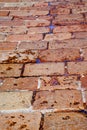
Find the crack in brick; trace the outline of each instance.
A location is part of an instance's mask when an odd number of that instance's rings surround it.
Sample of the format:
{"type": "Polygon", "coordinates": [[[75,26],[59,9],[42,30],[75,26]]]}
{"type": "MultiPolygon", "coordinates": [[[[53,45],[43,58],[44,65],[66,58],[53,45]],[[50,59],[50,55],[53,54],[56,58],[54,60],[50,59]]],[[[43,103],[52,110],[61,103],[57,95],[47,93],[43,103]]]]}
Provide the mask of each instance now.
{"type": "Polygon", "coordinates": [[[45,130],[43,129],[44,121],[44,114],[41,114],[41,118],[39,130],[45,130]]]}

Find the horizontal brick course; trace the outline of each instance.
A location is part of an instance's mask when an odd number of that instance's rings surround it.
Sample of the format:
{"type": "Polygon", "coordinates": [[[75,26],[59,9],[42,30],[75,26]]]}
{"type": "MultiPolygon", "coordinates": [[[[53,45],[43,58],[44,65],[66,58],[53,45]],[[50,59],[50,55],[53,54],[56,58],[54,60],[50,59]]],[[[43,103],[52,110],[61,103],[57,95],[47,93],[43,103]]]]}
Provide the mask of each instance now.
{"type": "Polygon", "coordinates": [[[37,92],[36,94],[35,101],[33,105],[34,109],[44,109],[48,108],[46,109],[56,108],[58,110],[62,110],[67,108],[68,109],[72,108],[75,109],[80,109],[78,108],[82,106],[82,104],[81,93],[79,91],[73,90],[56,90],[58,91],[53,91],[51,92],[47,91],[37,92]]]}
{"type": "Polygon", "coordinates": [[[43,63],[39,64],[26,64],[25,66],[25,70],[23,76],[33,76],[46,75],[60,75],[64,74],[64,63],[43,63]]]}

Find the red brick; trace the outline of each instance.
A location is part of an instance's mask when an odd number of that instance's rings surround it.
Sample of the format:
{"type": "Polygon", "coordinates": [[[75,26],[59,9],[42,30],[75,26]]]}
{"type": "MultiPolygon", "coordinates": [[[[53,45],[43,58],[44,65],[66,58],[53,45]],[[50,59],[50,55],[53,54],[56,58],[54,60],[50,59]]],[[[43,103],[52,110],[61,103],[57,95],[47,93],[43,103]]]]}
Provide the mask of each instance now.
{"type": "Polygon", "coordinates": [[[34,94],[30,91],[25,92],[27,91],[23,92],[0,92],[0,110],[11,110],[15,109],[13,110],[18,109],[29,108],[30,105],[31,107],[32,94],[34,94]]]}
{"type": "Polygon", "coordinates": [[[87,120],[86,115],[80,114],[82,113],[72,112],[58,112],[54,113],[49,113],[45,114],[44,119],[44,123],[43,130],[49,129],[50,130],[54,130],[52,129],[58,130],[56,129],[61,130],[67,129],[70,130],[86,130],[87,128],[87,120]]]}
{"type": "Polygon", "coordinates": [[[55,91],[41,91],[36,93],[35,101],[33,105],[34,109],[49,109],[56,108],[58,110],[64,110],[68,109],[68,110],[72,108],[73,109],[79,109],[80,106],[82,106],[82,102],[81,95],[80,91],[74,90],[57,90],[55,91]]]}
{"type": "Polygon", "coordinates": [[[57,75],[55,74],[60,75],[64,74],[64,63],[42,63],[40,64],[26,64],[25,66],[25,70],[23,76],[34,76],[47,75],[57,75]]]}
{"type": "Polygon", "coordinates": [[[27,77],[29,78],[25,77],[27,78],[1,78],[0,81],[0,91],[7,91],[20,90],[36,90],[38,85],[38,78],[36,77],[27,77]]]}
{"type": "MultiPolygon", "coordinates": [[[[42,90],[47,90],[51,91],[52,90],[67,89],[77,89],[78,87],[77,80],[77,76],[50,76],[48,77],[44,76],[39,78],[41,79],[39,81],[41,82],[40,87],[39,89],[42,90]]],[[[1,83],[1,85],[3,81],[1,80],[2,81],[1,83]]]]}
{"type": "Polygon", "coordinates": [[[0,51],[15,50],[16,49],[17,43],[15,42],[0,42],[0,51]]]}
{"type": "Polygon", "coordinates": [[[12,77],[10,76],[15,77],[16,77],[20,76],[22,68],[22,64],[0,64],[0,69],[1,67],[0,72],[0,77],[12,77]]]}
{"type": "Polygon", "coordinates": [[[79,75],[85,74],[83,75],[87,74],[87,62],[69,62],[68,65],[68,70],[69,74],[81,74],[79,75]],[[82,68],[82,66],[83,66],[83,67],[82,68]]]}
{"type": "Polygon", "coordinates": [[[54,21],[53,19],[53,24],[56,25],[66,25],[71,24],[69,25],[74,24],[78,24],[83,22],[84,20],[82,14],[71,14],[69,15],[58,15],[55,19],[54,21]]]}
{"type": "Polygon", "coordinates": [[[73,37],[76,38],[81,38],[85,39],[87,36],[87,32],[75,32],[77,33],[73,33],[73,37]]]}
{"type": "Polygon", "coordinates": [[[87,75],[83,77],[81,77],[81,79],[82,87],[86,89],[87,91],[87,75]]]}
{"type": "Polygon", "coordinates": [[[87,40],[85,39],[68,39],[70,40],[65,40],[61,42],[62,41],[50,41],[49,44],[49,49],[53,49],[66,48],[74,48],[72,49],[76,48],[74,49],[78,48],[78,49],[87,47],[87,40]]]}
{"type": "Polygon", "coordinates": [[[68,60],[69,61],[73,61],[79,59],[77,58],[81,58],[80,57],[79,49],[68,49],[70,48],[66,49],[68,48],[65,49],[61,48],[60,50],[60,48],[56,50],[47,50],[39,51],[39,57],[42,62],[48,62],[52,61],[55,62],[68,60]]]}
{"type": "Polygon", "coordinates": [[[49,12],[53,15],[54,14],[55,15],[56,14],[60,15],[61,14],[69,14],[70,13],[70,9],[66,8],[58,7],[60,8],[57,7],[55,8],[54,8],[49,12]]]}
{"type": "Polygon", "coordinates": [[[8,34],[24,34],[28,31],[27,30],[26,26],[22,26],[16,27],[17,26],[13,27],[7,26],[8,27],[3,26],[1,27],[0,28],[0,32],[8,34]]]}
{"type": "Polygon", "coordinates": [[[59,26],[55,27],[53,31],[54,33],[61,32],[79,32],[84,31],[82,32],[87,31],[87,25],[85,24],[82,25],[71,25],[63,26],[59,26]]]}
{"type": "Polygon", "coordinates": [[[15,42],[22,41],[29,41],[29,42],[33,41],[37,41],[42,40],[42,34],[25,34],[23,35],[11,35],[7,36],[6,42],[7,41],[15,42]]]}
{"type": "Polygon", "coordinates": [[[49,21],[45,19],[37,19],[35,20],[30,20],[26,21],[27,27],[31,27],[40,26],[38,27],[43,26],[49,26],[50,25],[50,21],[49,21]]]}
{"type": "Polygon", "coordinates": [[[19,2],[21,0],[0,0],[0,2],[19,2]]]}
{"type": "Polygon", "coordinates": [[[2,11],[4,10],[0,11],[0,16],[7,16],[9,13],[9,11],[2,11]]]}
{"type": "Polygon", "coordinates": [[[71,33],[67,33],[69,32],[65,33],[60,33],[52,34],[48,34],[46,35],[44,40],[48,41],[57,40],[63,40],[72,38],[72,37],[71,33]]]}
{"type": "Polygon", "coordinates": [[[29,28],[28,31],[29,35],[30,34],[43,33],[48,33],[49,32],[49,28],[47,27],[32,27],[34,28],[29,28]]]}
{"type": "Polygon", "coordinates": [[[18,47],[18,50],[22,50],[23,49],[27,50],[28,49],[47,49],[47,42],[43,41],[39,41],[37,42],[21,42],[18,47]]]}
{"type": "Polygon", "coordinates": [[[4,130],[10,129],[8,130],[15,130],[13,129],[18,130],[20,129],[21,130],[21,129],[32,130],[30,129],[35,130],[39,130],[41,117],[41,113],[37,112],[29,113],[24,113],[20,112],[18,113],[19,112],[15,113],[3,114],[0,114],[0,121],[1,119],[0,124],[0,128],[4,130]]]}

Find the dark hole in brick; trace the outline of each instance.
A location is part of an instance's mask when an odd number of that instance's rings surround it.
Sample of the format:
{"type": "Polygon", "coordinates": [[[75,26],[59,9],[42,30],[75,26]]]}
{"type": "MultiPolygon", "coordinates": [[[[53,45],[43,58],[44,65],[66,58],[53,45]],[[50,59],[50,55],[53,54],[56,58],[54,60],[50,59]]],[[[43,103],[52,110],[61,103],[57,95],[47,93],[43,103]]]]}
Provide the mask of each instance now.
{"type": "Polygon", "coordinates": [[[12,68],[13,67],[9,67],[5,70],[11,70],[12,68]]]}
{"type": "Polygon", "coordinates": [[[28,126],[24,124],[20,126],[20,129],[26,128],[28,126]]]}
{"type": "Polygon", "coordinates": [[[65,116],[67,117],[62,117],[63,120],[67,120],[70,119],[70,116],[65,116]]]}
{"type": "Polygon", "coordinates": [[[23,114],[22,116],[21,114],[20,117],[24,118],[23,114]]]}
{"type": "Polygon", "coordinates": [[[15,116],[11,116],[11,118],[15,118],[15,116]]]}
{"type": "Polygon", "coordinates": [[[11,122],[13,123],[10,123],[9,127],[10,125],[10,127],[15,125],[17,122],[11,122]]]}
{"type": "Polygon", "coordinates": [[[76,105],[80,104],[80,103],[75,101],[73,104],[76,105]]]}
{"type": "Polygon", "coordinates": [[[16,82],[15,84],[14,82],[14,86],[17,86],[16,82]]]}
{"type": "Polygon", "coordinates": [[[55,105],[53,104],[50,106],[53,107],[55,105]]]}
{"type": "Polygon", "coordinates": [[[42,104],[49,103],[46,101],[41,102],[43,103],[39,103],[42,104]]]}

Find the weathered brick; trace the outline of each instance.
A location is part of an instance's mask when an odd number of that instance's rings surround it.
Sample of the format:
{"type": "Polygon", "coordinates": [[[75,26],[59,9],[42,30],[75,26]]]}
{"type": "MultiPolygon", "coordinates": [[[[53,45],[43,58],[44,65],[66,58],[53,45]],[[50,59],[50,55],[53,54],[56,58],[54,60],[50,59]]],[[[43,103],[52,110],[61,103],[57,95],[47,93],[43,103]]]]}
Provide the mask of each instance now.
{"type": "Polygon", "coordinates": [[[0,11],[0,16],[7,16],[9,13],[9,11],[2,11],[4,10],[0,11]]]}
{"type": "Polygon", "coordinates": [[[28,49],[47,49],[47,42],[43,41],[40,41],[36,42],[21,42],[18,47],[18,50],[25,49],[25,50],[28,49]]]}
{"type": "Polygon", "coordinates": [[[83,51],[83,56],[85,61],[87,61],[87,48],[84,48],[83,51]]]}
{"type": "Polygon", "coordinates": [[[73,37],[76,38],[83,38],[83,39],[87,38],[87,32],[75,32],[77,33],[73,33],[73,37]]]}
{"type": "Polygon", "coordinates": [[[20,76],[22,68],[22,64],[0,64],[0,77],[8,77],[13,76],[11,77],[16,77],[20,76]]]}
{"type": "Polygon", "coordinates": [[[23,63],[32,62],[36,62],[36,60],[38,57],[38,51],[32,50],[23,50],[25,49],[22,50],[18,51],[20,50],[16,51],[18,50],[12,51],[0,51],[0,63],[23,63]]]}
{"type": "Polygon", "coordinates": [[[23,35],[8,35],[6,41],[16,42],[21,41],[29,41],[29,42],[33,41],[37,41],[42,40],[42,34],[25,34],[23,35]]]}
{"type": "Polygon", "coordinates": [[[79,109],[80,106],[82,106],[82,102],[81,95],[80,91],[74,90],[57,90],[55,91],[45,91],[37,92],[36,94],[35,101],[33,105],[34,109],[48,109],[55,108],[59,110],[63,110],[67,108],[68,109],[72,109],[70,108],[75,109],[79,109]]]}
{"type": "Polygon", "coordinates": [[[68,70],[69,74],[82,74],[80,75],[84,74],[87,74],[87,62],[83,62],[85,61],[81,62],[69,62],[68,65],[68,70]],[[82,66],[83,66],[83,67],[82,68],[82,66]]]}
{"type": "Polygon", "coordinates": [[[83,76],[85,77],[81,77],[81,81],[82,87],[86,89],[87,91],[87,76],[83,76]]]}
{"type": "Polygon", "coordinates": [[[16,113],[4,114],[0,114],[0,121],[1,119],[0,124],[0,129],[7,130],[7,129],[16,130],[20,130],[18,129],[22,130],[20,129],[32,130],[30,129],[34,130],[38,130],[40,126],[41,115],[42,114],[38,112],[28,113],[24,113],[18,112],[20,113],[16,113]]]}
{"type": "Polygon", "coordinates": [[[0,34],[0,41],[6,40],[5,39],[5,35],[0,34]]]}
{"type": "Polygon", "coordinates": [[[82,14],[71,14],[69,15],[58,15],[55,19],[54,21],[53,19],[53,24],[56,25],[63,25],[74,24],[78,24],[83,22],[84,20],[82,14]]]}
{"type": "Polygon", "coordinates": [[[23,75],[26,76],[33,76],[46,75],[57,75],[55,74],[60,75],[64,74],[64,63],[42,63],[40,64],[26,64],[25,66],[25,70],[23,75]]]}
{"type": "Polygon", "coordinates": [[[18,109],[29,108],[30,105],[31,107],[32,94],[31,90],[30,92],[0,92],[0,110],[9,110],[18,109]]]}
{"type": "Polygon", "coordinates": [[[87,31],[87,25],[85,24],[81,25],[71,25],[63,26],[59,26],[55,27],[53,31],[54,33],[63,32],[76,32],[87,31]]]}
{"type": "Polygon", "coordinates": [[[87,120],[86,115],[80,114],[82,113],[72,112],[57,112],[55,113],[49,113],[45,114],[44,120],[44,124],[43,129],[44,130],[48,129],[53,130],[53,129],[58,130],[56,129],[61,130],[62,128],[62,130],[66,129],[75,130],[86,130],[87,128],[87,122],[86,124],[87,120]]]}
{"type": "Polygon", "coordinates": [[[72,13],[74,14],[85,13],[87,12],[87,6],[83,5],[76,5],[75,8],[72,9],[72,13]]]}
{"type": "Polygon", "coordinates": [[[34,28],[29,28],[28,31],[29,34],[33,34],[42,33],[48,33],[49,32],[49,28],[47,27],[32,27],[34,28]]]}
{"type": "Polygon", "coordinates": [[[31,77],[27,78],[28,77],[24,78],[1,78],[0,81],[0,91],[7,91],[20,90],[36,90],[38,85],[38,78],[36,77],[31,77]]]}
{"type": "Polygon", "coordinates": [[[42,76],[44,77],[39,77],[39,78],[38,82],[39,80],[41,84],[40,83],[40,88],[38,89],[43,90],[51,90],[49,91],[54,90],[57,89],[55,90],[64,89],[77,89],[78,88],[77,81],[77,76],[48,76],[50,77],[42,76]]]}
{"type": "Polygon", "coordinates": [[[0,51],[15,50],[16,49],[17,43],[18,42],[0,42],[0,51]]]}
{"type": "Polygon", "coordinates": [[[1,16],[0,17],[0,21],[8,21],[12,20],[12,17],[4,16],[5,17],[1,16]]]}
{"type": "Polygon", "coordinates": [[[50,21],[45,19],[38,19],[38,18],[34,20],[30,20],[26,21],[27,27],[31,27],[40,26],[38,27],[45,26],[49,26],[50,25],[50,21]]]}
{"type": "Polygon", "coordinates": [[[42,15],[46,15],[50,12],[47,10],[37,10],[33,9],[35,10],[23,11],[12,11],[10,12],[10,16],[31,16],[42,15]]]}
{"type": "Polygon", "coordinates": [[[8,27],[3,26],[1,28],[0,26],[0,31],[1,33],[12,34],[25,34],[27,30],[26,26],[13,27],[7,26],[8,27]]]}
{"type": "Polygon", "coordinates": [[[72,49],[76,48],[74,49],[78,48],[78,49],[87,47],[87,40],[85,39],[68,39],[70,40],[66,40],[62,41],[63,42],[56,40],[58,41],[50,41],[49,44],[49,49],[53,49],[66,48],[74,48],[72,49]]]}
{"type": "Polygon", "coordinates": [[[81,58],[80,57],[79,49],[71,49],[67,48],[69,49],[65,48],[66,49],[61,48],[60,50],[60,48],[56,50],[47,50],[39,51],[39,59],[43,62],[51,62],[49,61],[55,62],[68,60],[69,61],[73,61],[79,59],[77,58],[81,58]]]}
{"type": "Polygon", "coordinates": [[[59,7],[61,8],[55,7],[57,8],[53,8],[50,12],[53,16],[54,13],[54,15],[57,14],[57,15],[64,14],[69,14],[70,13],[70,9],[66,8],[63,8],[59,7]]]}
{"type": "Polygon", "coordinates": [[[69,32],[65,33],[60,33],[52,34],[48,34],[46,35],[44,40],[48,41],[55,40],[63,40],[72,38],[72,37],[71,33],[67,33],[69,32]]]}
{"type": "Polygon", "coordinates": [[[12,20],[6,21],[2,20],[1,22],[0,20],[0,26],[21,26],[25,25],[25,22],[21,20],[14,20],[10,21],[12,20]]]}

